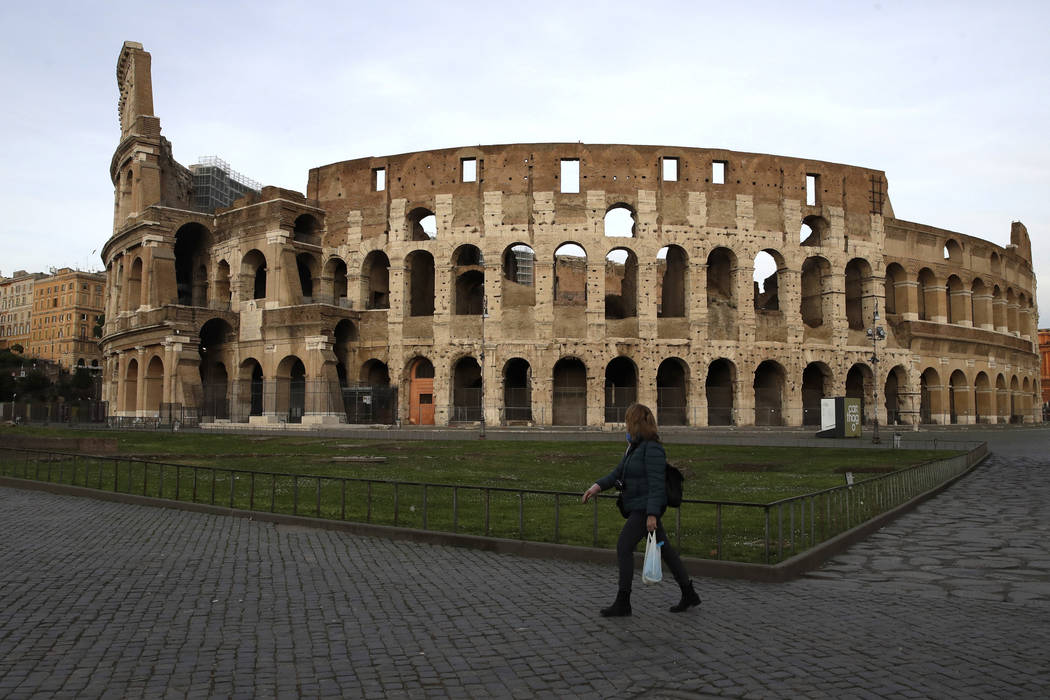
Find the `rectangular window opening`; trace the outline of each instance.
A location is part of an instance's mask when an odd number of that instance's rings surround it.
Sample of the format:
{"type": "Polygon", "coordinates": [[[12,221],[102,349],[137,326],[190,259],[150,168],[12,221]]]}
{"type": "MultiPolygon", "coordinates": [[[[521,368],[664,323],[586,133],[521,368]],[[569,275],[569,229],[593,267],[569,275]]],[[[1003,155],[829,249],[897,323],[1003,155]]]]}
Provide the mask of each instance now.
{"type": "Polygon", "coordinates": [[[818,197],[819,176],[814,174],[806,174],[806,206],[813,206],[817,205],[818,197]]]}
{"type": "Polygon", "coordinates": [[[378,192],[386,189],[386,168],[375,168],[373,171],[373,181],[374,191],[378,192]]]}
{"type": "Polygon", "coordinates": [[[727,167],[727,161],[712,161],[712,184],[725,184],[725,180],[727,167]]]}
{"type": "Polygon", "coordinates": [[[465,158],[461,160],[462,182],[477,182],[477,159],[473,158],[465,158]]]}
{"type": "Polygon", "coordinates": [[[663,180],[667,182],[673,182],[678,180],[678,173],[679,159],[675,157],[665,157],[663,160],[663,180]]]}
{"type": "Polygon", "coordinates": [[[579,193],[580,159],[561,159],[560,184],[562,193],[579,193]]]}

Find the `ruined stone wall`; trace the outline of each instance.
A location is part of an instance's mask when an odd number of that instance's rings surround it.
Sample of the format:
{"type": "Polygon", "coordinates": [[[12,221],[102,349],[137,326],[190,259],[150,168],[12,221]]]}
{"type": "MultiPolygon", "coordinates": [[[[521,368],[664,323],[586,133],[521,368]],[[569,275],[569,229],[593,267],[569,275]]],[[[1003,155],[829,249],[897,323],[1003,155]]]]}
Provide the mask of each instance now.
{"type": "MultiPolygon", "coordinates": [[[[652,404],[662,424],[812,424],[822,396],[862,396],[867,418],[903,424],[1038,421],[1039,362],[1035,344],[1035,282],[1027,230],[1015,222],[1006,248],[969,236],[895,219],[883,172],[841,164],[713,149],[571,143],[468,147],[345,161],[310,170],[306,195],[270,187],[209,217],[172,204],[159,190],[122,191],[122,168],[113,168],[117,222],[104,254],[111,279],[105,338],[108,397],[115,415],[150,415],[158,400],[203,407],[215,391],[232,407],[248,405],[234,384],[265,383],[273,393],[251,401],[251,422],[272,422],[298,412],[305,423],[343,419],[338,386],[387,378],[399,391],[396,417],[405,422],[488,421],[602,425],[619,423],[628,401],[652,404]],[[770,259],[761,290],[754,280],[756,260],[770,259]],[[530,276],[519,279],[517,251],[526,251],[530,276]],[[569,244],[583,257],[557,256],[569,244]],[[613,221],[616,214],[630,218],[626,229],[613,221]],[[873,344],[870,327],[886,331],[873,344]]],[[[117,153],[143,152],[157,135],[130,130],[117,153]]]]}

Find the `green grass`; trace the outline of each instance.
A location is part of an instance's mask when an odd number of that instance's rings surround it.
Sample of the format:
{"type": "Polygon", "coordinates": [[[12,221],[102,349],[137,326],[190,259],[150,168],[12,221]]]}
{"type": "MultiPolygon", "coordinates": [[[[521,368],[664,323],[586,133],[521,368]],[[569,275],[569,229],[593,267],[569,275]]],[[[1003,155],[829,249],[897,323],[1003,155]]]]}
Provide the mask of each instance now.
{"type": "MultiPolygon", "coordinates": [[[[615,467],[624,447],[621,443],[579,440],[541,441],[349,439],[286,435],[217,435],[192,433],[81,431],[22,427],[0,429],[0,446],[7,435],[117,438],[119,459],[67,459],[18,464],[0,450],[0,469],[5,474],[87,485],[112,490],[230,506],[237,507],[409,527],[603,547],[613,547],[621,520],[611,498],[601,498],[596,505],[580,505],[578,494],[615,467]],[[337,460],[349,456],[386,458],[384,463],[354,463],[337,460]],[[265,473],[253,476],[227,470],[248,470],[265,473]],[[566,492],[558,496],[523,491],[566,492]],[[161,467],[160,462],[197,468],[161,467]]],[[[686,473],[685,499],[731,502],[767,503],[845,484],[844,471],[853,471],[859,480],[946,456],[944,451],[830,449],[685,445],[669,444],[669,459],[686,473]]],[[[686,554],[754,562],[764,558],[766,524],[763,509],[721,505],[721,532],[717,526],[719,511],[715,505],[686,503],[680,512],[668,511],[664,525],[686,554]]],[[[818,517],[816,540],[848,527],[840,514],[827,519],[828,501],[815,503],[807,518],[818,517]]],[[[786,541],[796,549],[806,541],[800,523],[786,541]]],[[[857,501],[850,519],[874,504],[857,501]]]]}

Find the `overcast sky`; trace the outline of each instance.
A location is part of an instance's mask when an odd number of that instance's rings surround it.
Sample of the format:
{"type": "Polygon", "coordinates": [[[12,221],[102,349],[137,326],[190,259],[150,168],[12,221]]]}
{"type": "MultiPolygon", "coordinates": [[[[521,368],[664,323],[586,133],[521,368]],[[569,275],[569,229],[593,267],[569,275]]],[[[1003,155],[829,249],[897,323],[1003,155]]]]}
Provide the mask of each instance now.
{"type": "Polygon", "coordinates": [[[254,180],[304,192],[309,168],[352,158],[475,144],[569,141],[723,148],[837,162],[885,170],[895,216],[1008,244],[1011,221],[1025,222],[1033,242],[1042,328],[1050,323],[1050,2],[848,2],[545,2],[361,2],[60,2],[0,3],[3,108],[0,112],[0,272],[45,271],[50,267],[102,268],[98,253],[112,229],[113,189],[107,168],[118,141],[116,62],[124,40],[139,41],[151,55],[155,111],[180,163],[188,165],[215,154],[254,180]]]}

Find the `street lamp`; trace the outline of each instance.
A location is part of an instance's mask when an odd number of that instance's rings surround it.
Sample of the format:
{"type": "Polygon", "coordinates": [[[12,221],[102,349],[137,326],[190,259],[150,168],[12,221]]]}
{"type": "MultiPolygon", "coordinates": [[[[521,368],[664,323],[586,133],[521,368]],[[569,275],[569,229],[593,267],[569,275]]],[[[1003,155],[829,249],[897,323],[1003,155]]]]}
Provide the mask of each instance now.
{"type": "Polygon", "coordinates": [[[878,377],[877,368],[878,364],[877,349],[877,342],[886,338],[884,329],[878,325],[879,317],[878,309],[876,308],[873,313],[873,326],[866,331],[867,337],[872,340],[873,348],[873,353],[870,359],[873,375],[873,418],[874,420],[872,444],[880,444],[878,416],[878,377]]]}
{"type": "Polygon", "coordinates": [[[485,397],[485,320],[488,316],[487,301],[487,295],[483,295],[482,303],[481,328],[480,367],[481,375],[481,387],[480,400],[481,406],[480,429],[480,439],[486,438],[485,397]]]}

